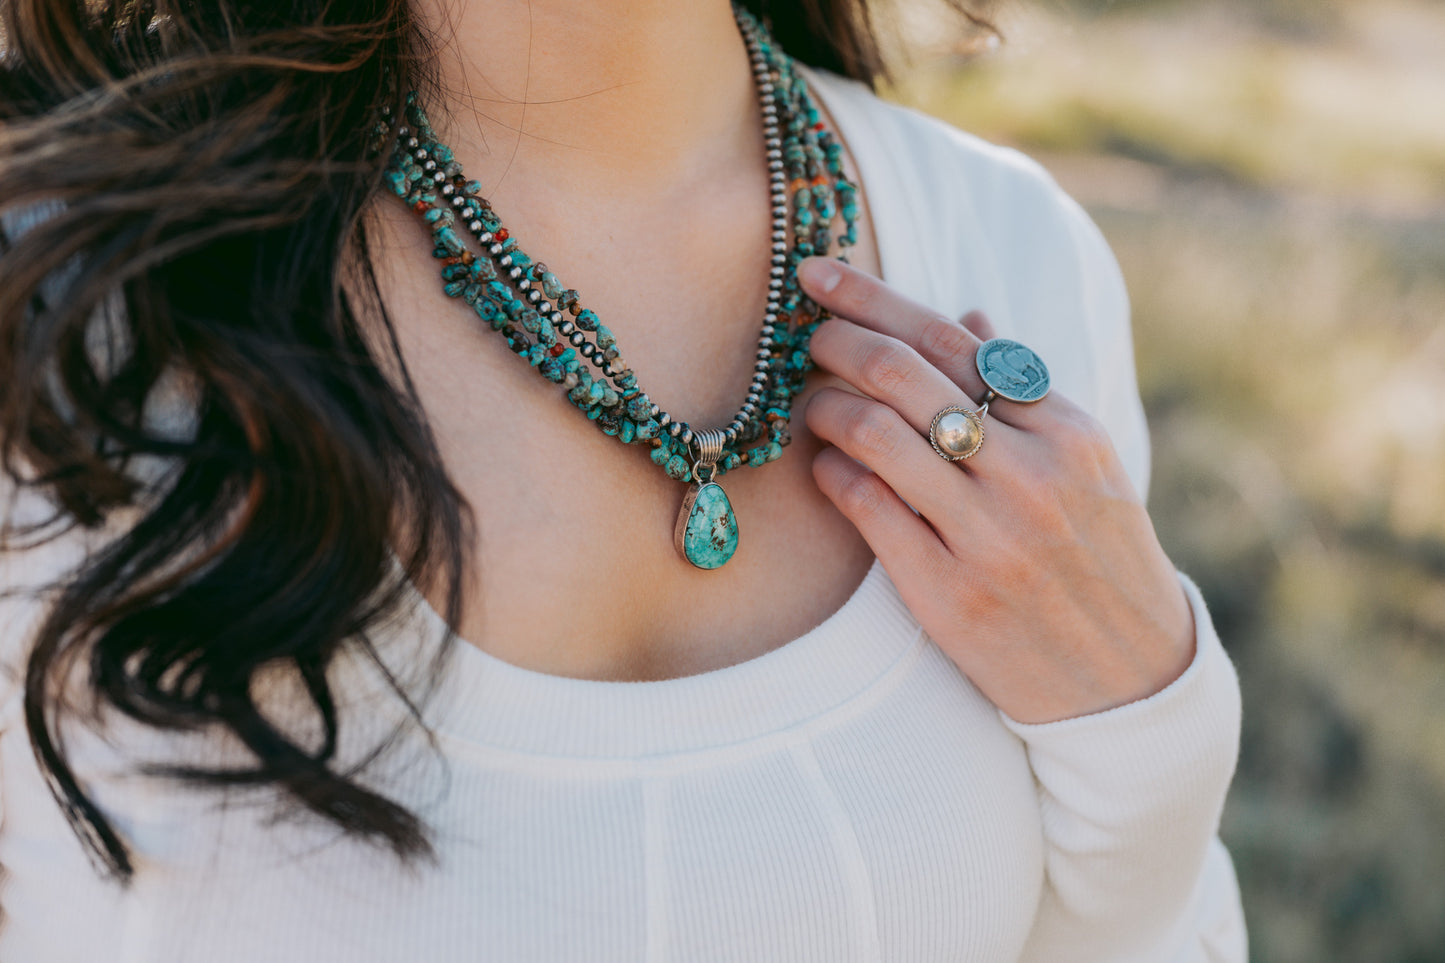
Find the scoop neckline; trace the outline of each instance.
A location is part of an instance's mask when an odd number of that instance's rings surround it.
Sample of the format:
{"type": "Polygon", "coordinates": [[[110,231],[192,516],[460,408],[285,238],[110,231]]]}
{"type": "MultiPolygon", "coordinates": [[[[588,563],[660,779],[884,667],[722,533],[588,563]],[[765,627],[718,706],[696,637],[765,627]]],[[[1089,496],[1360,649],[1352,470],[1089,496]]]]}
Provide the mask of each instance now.
{"type": "MultiPolygon", "coordinates": [[[[490,653],[457,634],[447,671],[427,710],[428,722],[438,730],[470,742],[532,754],[627,757],[694,751],[752,739],[789,728],[848,701],[884,675],[919,639],[923,632],[898,595],[877,557],[843,604],[808,631],[757,656],[713,670],[665,679],[629,682],[560,676],[518,666],[490,653]]],[[[858,82],[799,64],[805,79],[832,121],[854,165],[864,200],[872,197],[868,186],[886,175],[886,155],[868,151],[861,121],[850,115],[843,87],[858,82]]],[[[873,206],[868,207],[882,278],[891,280],[901,262],[900,241],[873,206]]],[[[404,587],[429,636],[440,637],[450,629],[445,620],[411,582],[404,587]]]]}
{"type": "MultiPolygon", "coordinates": [[[[923,631],[904,604],[876,557],[859,585],[839,608],[810,630],[757,657],[705,672],[665,679],[633,682],[562,677],[514,665],[457,637],[437,689],[421,711],[429,728],[461,743],[531,756],[571,759],[630,760],[714,750],[786,733],[849,704],[877,685],[922,643],[923,631]]],[[[409,582],[413,628],[430,641],[440,641],[448,630],[447,623],[409,582]]]]}

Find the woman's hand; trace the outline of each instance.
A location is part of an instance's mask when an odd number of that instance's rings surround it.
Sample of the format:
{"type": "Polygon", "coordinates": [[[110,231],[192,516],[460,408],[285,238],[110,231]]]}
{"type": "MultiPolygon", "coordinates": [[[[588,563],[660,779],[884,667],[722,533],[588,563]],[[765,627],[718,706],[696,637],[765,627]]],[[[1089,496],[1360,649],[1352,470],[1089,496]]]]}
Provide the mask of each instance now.
{"type": "Polygon", "coordinates": [[[965,461],[947,462],[934,451],[926,435],[935,412],[949,404],[975,405],[986,389],[973,362],[977,347],[992,334],[990,322],[975,312],[960,325],[900,296],[878,280],[838,262],[814,257],[800,265],[799,278],[809,296],[836,315],[818,327],[811,342],[814,360],[862,393],[824,387],[810,399],[804,417],[811,431],[830,444],[816,458],[812,471],[821,490],[860,531],[893,579],[905,603],[937,644],[996,706],[1019,723],[1049,722],[1108,709],[1154,694],[1179,676],[1194,657],[1192,610],[1106,433],[1095,419],[1055,391],[1032,405],[997,399],[989,406],[982,449],[965,461]]]}

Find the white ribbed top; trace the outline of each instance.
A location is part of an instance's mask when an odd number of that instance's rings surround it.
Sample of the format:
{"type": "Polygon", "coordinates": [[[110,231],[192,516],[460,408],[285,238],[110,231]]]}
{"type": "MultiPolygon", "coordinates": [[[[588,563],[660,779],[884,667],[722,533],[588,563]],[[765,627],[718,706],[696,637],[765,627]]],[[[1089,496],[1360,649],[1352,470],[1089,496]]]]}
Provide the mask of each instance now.
{"type": "MultiPolygon", "coordinates": [[[[0,958],[9,963],[330,963],[496,961],[874,963],[1241,963],[1246,950],[1232,867],[1214,835],[1235,758],[1239,721],[1238,685],[1196,588],[1184,580],[1198,629],[1196,660],[1176,682],[1147,700],[1079,719],[1028,727],[1002,717],[924,634],[877,562],[845,605],[810,632],[755,660],[687,678],[635,683],[574,680],[523,670],[461,643],[452,650],[442,685],[424,709],[436,741],[407,729],[365,777],[421,814],[433,831],[438,861],[411,870],[309,818],[276,819],[269,795],[191,793],[125,774],[130,760],[205,752],[212,761],[234,749],[113,726],[109,744],[77,735],[72,757],[137,853],[137,881],[125,892],[98,881],[46,789],[28,747],[15,681],[38,606],[12,597],[0,603],[0,736],[0,958]]],[[[1126,300],[1116,264],[1091,221],[1031,162],[876,99],[858,84],[810,73],[860,166],[887,280],[953,317],[976,306],[1049,359],[1057,387],[1102,418],[1140,488],[1147,480],[1147,439],[1132,372],[1126,300]]],[[[363,663],[337,666],[349,757],[405,718],[363,663]]],[[[417,594],[376,641],[394,667],[412,666],[446,628],[417,594]]],[[[54,578],[78,546],[61,544],[22,556],[0,556],[0,589],[54,578]]]]}
{"type": "MultiPolygon", "coordinates": [[[[436,728],[451,737],[494,748],[545,756],[629,759],[727,749],[737,744],[795,732],[850,702],[869,703],[889,691],[917,660],[923,648],[922,632],[892,588],[881,565],[876,560],[862,582],[841,608],[806,634],[758,658],[707,673],[660,681],[616,682],[563,678],[516,667],[467,644],[459,647],[449,665],[443,689],[430,714],[436,728]]],[[[443,620],[418,596],[412,597],[429,632],[443,631],[443,620]]]]}

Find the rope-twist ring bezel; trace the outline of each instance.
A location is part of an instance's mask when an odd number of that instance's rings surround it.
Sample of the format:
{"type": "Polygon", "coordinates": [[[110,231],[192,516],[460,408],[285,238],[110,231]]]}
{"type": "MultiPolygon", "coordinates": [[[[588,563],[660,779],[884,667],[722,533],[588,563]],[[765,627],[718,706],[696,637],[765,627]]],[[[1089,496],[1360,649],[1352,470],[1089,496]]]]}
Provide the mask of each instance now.
{"type": "Polygon", "coordinates": [[[932,420],[928,434],[929,441],[936,452],[945,459],[952,462],[970,458],[981,449],[985,434],[983,418],[979,411],[965,405],[958,404],[948,406],[940,410],[932,420]],[[964,416],[973,430],[970,444],[966,448],[960,449],[945,447],[939,440],[939,430],[942,420],[951,413],[958,413],[964,416]]]}

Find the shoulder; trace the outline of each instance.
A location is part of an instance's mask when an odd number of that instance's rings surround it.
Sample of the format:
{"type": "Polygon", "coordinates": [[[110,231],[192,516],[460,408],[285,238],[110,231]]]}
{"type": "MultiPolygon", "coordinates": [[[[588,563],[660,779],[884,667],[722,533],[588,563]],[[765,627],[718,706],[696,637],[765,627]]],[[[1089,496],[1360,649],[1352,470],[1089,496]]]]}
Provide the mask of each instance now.
{"type": "Polygon", "coordinates": [[[996,144],[911,107],[884,100],[860,82],[823,71],[811,70],[806,74],[837,121],[853,153],[869,155],[874,170],[881,166],[894,177],[882,177],[868,187],[885,201],[891,200],[894,187],[912,187],[910,200],[923,203],[918,212],[953,213],[961,208],[976,216],[972,223],[1022,236],[1049,227],[1072,229],[1092,221],[1040,163],[1017,149],[996,144]]]}
{"type": "Polygon", "coordinates": [[[946,316],[957,317],[977,308],[988,314],[1000,333],[1027,343],[1049,362],[1056,388],[1104,421],[1141,492],[1148,476],[1147,434],[1137,393],[1127,290],[1116,258],[1096,223],[1039,163],[1016,149],[994,144],[916,110],[881,99],[862,83],[811,69],[806,75],[839,129],[859,169],[887,281],[946,316]]]}
{"type": "MultiPolygon", "coordinates": [[[[865,192],[881,246],[907,250],[927,277],[925,298],[941,310],[983,308],[1001,328],[1033,336],[1041,319],[1050,318],[1054,334],[1101,337],[1115,342],[1126,327],[1127,299],[1117,260],[1093,220],[1038,162],[1017,150],[992,143],[911,108],[883,100],[861,83],[812,69],[807,74],[839,128],[864,177],[865,192]]],[[[892,280],[912,280],[895,271],[892,280]]]]}

